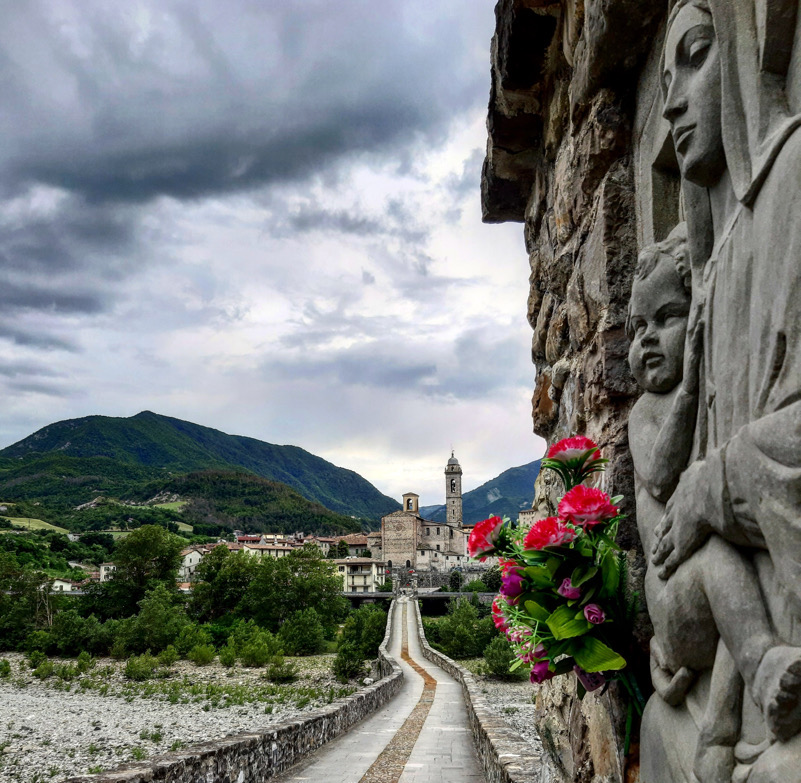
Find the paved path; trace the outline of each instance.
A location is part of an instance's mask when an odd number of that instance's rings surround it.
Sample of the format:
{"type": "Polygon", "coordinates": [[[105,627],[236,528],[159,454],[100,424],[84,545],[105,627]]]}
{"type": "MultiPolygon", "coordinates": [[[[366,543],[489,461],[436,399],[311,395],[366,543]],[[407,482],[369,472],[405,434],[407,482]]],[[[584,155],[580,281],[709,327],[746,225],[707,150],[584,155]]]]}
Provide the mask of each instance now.
{"type": "Polygon", "coordinates": [[[400,692],[384,706],[342,736],[327,744],[276,779],[277,783],[295,783],[300,780],[315,783],[486,783],[472,741],[460,685],[442,669],[423,658],[417,634],[414,604],[402,598],[396,604],[389,652],[400,664],[404,672],[404,681],[400,692]]]}

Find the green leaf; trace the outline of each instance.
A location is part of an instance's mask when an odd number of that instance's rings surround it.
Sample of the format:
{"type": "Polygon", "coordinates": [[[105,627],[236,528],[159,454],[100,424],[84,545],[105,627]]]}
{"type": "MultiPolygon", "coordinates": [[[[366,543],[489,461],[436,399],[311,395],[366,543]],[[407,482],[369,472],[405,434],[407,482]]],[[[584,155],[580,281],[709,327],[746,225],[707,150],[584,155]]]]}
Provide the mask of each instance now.
{"type": "Polygon", "coordinates": [[[547,567],[541,566],[532,566],[524,569],[524,573],[535,586],[540,587],[553,587],[554,583],[550,572],[547,567]]]}
{"type": "Polygon", "coordinates": [[[620,581],[620,560],[616,553],[610,552],[603,558],[601,566],[603,590],[606,595],[616,595],[620,581]]]}
{"type": "Polygon", "coordinates": [[[579,700],[583,700],[583,699],[586,694],[586,690],[580,681],[577,680],[577,689],[576,694],[579,700]]]}
{"type": "Polygon", "coordinates": [[[523,660],[518,658],[513,662],[509,668],[509,671],[512,672],[514,671],[518,668],[523,664],[523,660]]]}
{"type": "Polygon", "coordinates": [[[627,665],[625,659],[594,636],[585,636],[579,640],[574,649],[573,655],[577,664],[588,673],[623,669],[627,665]]]}
{"type": "Polygon", "coordinates": [[[598,568],[594,566],[590,567],[578,566],[573,572],[571,576],[571,583],[573,587],[579,587],[597,574],[598,568]]]}
{"type": "Polygon", "coordinates": [[[563,605],[553,612],[545,622],[557,640],[565,639],[579,636],[586,633],[593,626],[585,619],[578,620],[574,618],[574,612],[570,607],[563,605]]]}
{"type": "Polygon", "coordinates": [[[575,661],[571,658],[567,658],[561,660],[552,665],[552,670],[555,674],[559,675],[568,673],[573,671],[575,661]]]}
{"type": "Polygon", "coordinates": [[[531,618],[540,622],[547,622],[550,616],[550,614],[544,607],[532,600],[527,600],[524,605],[527,612],[531,618]]]}
{"type": "Polygon", "coordinates": [[[545,566],[549,572],[552,578],[562,563],[560,559],[556,557],[552,557],[547,560],[545,566]]]}

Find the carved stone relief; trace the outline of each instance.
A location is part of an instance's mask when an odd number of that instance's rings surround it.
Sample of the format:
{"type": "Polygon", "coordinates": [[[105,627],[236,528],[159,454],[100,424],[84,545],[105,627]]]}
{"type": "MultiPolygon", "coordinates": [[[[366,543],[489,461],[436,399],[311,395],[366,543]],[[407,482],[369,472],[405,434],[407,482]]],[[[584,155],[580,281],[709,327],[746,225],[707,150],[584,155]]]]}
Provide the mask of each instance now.
{"type": "Polygon", "coordinates": [[[644,392],[630,414],[629,437],[635,471],[638,527],[649,562],[644,587],[654,630],[650,663],[655,693],[645,709],[641,737],[642,783],[773,783],[801,779],[801,264],[801,126],[797,0],[678,0],[667,19],[660,56],[648,63],[658,89],[641,89],[635,161],[640,250],[626,323],[631,371],[644,392]]]}

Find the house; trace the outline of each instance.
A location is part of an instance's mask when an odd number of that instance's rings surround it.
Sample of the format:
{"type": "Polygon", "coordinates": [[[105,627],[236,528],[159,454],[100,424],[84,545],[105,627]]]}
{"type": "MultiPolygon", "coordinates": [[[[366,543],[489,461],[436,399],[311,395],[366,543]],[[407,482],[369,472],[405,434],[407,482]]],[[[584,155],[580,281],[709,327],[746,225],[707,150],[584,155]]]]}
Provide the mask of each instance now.
{"type": "Polygon", "coordinates": [[[305,543],[310,543],[315,545],[320,549],[323,556],[327,556],[332,546],[336,546],[337,539],[333,537],[319,537],[311,536],[305,539],[305,543]]]}
{"type": "Polygon", "coordinates": [[[343,540],[348,544],[348,556],[361,556],[363,552],[369,548],[367,536],[363,534],[348,534],[350,535],[336,537],[336,544],[343,540]]]}
{"type": "Polygon", "coordinates": [[[344,559],[337,559],[333,561],[342,580],[344,592],[356,593],[375,592],[382,586],[386,576],[383,562],[372,558],[349,557],[344,559]]]}
{"type": "Polygon", "coordinates": [[[245,543],[242,547],[245,552],[251,555],[262,557],[266,556],[276,558],[288,556],[295,547],[285,544],[251,544],[245,543]]]}
{"type": "Polygon", "coordinates": [[[199,563],[210,550],[208,546],[191,546],[181,551],[181,565],[179,566],[178,577],[183,582],[191,581],[199,563]]]}
{"type": "Polygon", "coordinates": [[[113,578],[113,576],[116,570],[116,564],[109,562],[107,563],[101,563],[99,571],[99,581],[104,582],[108,581],[113,578]]]}
{"type": "Polygon", "coordinates": [[[58,578],[53,580],[51,587],[51,592],[71,592],[79,587],[76,583],[72,581],[58,578]]]}

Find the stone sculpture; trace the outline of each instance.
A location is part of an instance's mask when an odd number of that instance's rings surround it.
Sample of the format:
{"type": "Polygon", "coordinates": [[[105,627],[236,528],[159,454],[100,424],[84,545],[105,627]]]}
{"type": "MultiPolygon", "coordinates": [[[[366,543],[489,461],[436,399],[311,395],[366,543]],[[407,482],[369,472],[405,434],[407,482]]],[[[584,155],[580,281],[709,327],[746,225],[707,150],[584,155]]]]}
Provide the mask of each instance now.
{"type": "Polygon", "coordinates": [[[670,124],[685,196],[687,245],[680,226],[666,242],[644,251],[633,288],[628,325],[632,339],[631,368],[646,392],[631,414],[630,439],[636,474],[638,522],[646,550],[652,557],[646,578],[646,592],[655,630],[652,667],[655,691],[643,717],[641,778],[644,782],[761,783],[801,780],[801,307],[801,225],[796,218],[801,195],[801,116],[789,112],[783,70],[789,66],[792,37],[781,22],[795,19],[797,0],[679,0],[670,14],[660,71],[666,118],[670,124]],[[691,299],[685,288],[692,276],[691,299]]]}

